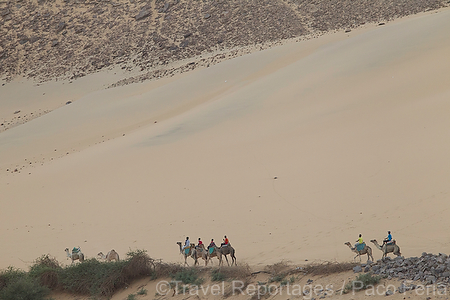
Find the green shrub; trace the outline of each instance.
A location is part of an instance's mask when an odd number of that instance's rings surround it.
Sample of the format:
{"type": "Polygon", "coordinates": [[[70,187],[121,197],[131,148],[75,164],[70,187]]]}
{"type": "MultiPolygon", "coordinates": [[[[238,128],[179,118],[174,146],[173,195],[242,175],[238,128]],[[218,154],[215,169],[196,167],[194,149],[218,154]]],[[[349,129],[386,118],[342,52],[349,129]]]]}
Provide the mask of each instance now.
{"type": "Polygon", "coordinates": [[[377,275],[374,276],[372,273],[364,273],[366,274],[361,274],[356,277],[356,279],[346,285],[344,289],[344,293],[347,293],[351,291],[357,291],[366,289],[375,285],[379,283],[381,279],[381,277],[377,275]]]}
{"type": "Polygon", "coordinates": [[[39,284],[38,280],[28,275],[26,272],[18,270],[12,268],[8,268],[8,269],[0,273],[0,299],[17,300],[43,300],[51,292],[48,288],[43,286],[39,284]]]}
{"type": "Polygon", "coordinates": [[[185,284],[200,285],[202,284],[203,280],[203,279],[198,276],[198,272],[196,269],[192,268],[186,268],[172,275],[172,278],[176,281],[180,281],[185,284]]]}
{"type": "Polygon", "coordinates": [[[136,251],[127,253],[127,259],[116,262],[100,262],[95,259],[90,259],[86,260],[82,263],[71,265],[63,269],[59,274],[60,284],[64,290],[72,293],[95,296],[103,296],[110,297],[119,289],[123,288],[136,279],[151,275],[154,268],[152,259],[143,251],[136,251]]]}
{"type": "Polygon", "coordinates": [[[221,273],[220,270],[221,269],[213,269],[211,272],[211,277],[212,281],[224,281],[226,279],[225,274],[221,273]]]}
{"type": "Polygon", "coordinates": [[[28,275],[37,280],[41,285],[51,289],[56,289],[59,285],[59,274],[62,269],[56,259],[48,256],[50,255],[44,255],[39,258],[35,260],[34,265],[31,266],[28,275]]]}
{"type": "Polygon", "coordinates": [[[285,276],[284,277],[281,273],[280,275],[276,275],[271,278],[270,278],[269,282],[280,282],[284,280],[285,276]]]}
{"type": "Polygon", "coordinates": [[[136,295],[132,294],[130,294],[127,296],[127,300],[136,300],[136,295]]]}
{"type": "Polygon", "coordinates": [[[137,295],[147,295],[147,290],[143,288],[139,289],[141,290],[138,290],[137,295]]]}

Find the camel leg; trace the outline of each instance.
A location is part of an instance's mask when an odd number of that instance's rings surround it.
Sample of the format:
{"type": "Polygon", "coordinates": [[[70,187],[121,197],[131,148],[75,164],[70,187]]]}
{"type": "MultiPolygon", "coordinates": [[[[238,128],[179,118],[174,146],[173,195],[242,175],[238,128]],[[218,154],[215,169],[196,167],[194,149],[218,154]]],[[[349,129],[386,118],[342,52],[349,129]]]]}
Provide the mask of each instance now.
{"type": "Polygon", "coordinates": [[[227,262],[228,266],[230,266],[226,255],[225,254],[225,258],[227,262]]]}
{"type": "Polygon", "coordinates": [[[232,266],[234,262],[235,267],[236,265],[237,267],[236,258],[233,254],[232,259],[232,264],[231,264],[232,266]]]}

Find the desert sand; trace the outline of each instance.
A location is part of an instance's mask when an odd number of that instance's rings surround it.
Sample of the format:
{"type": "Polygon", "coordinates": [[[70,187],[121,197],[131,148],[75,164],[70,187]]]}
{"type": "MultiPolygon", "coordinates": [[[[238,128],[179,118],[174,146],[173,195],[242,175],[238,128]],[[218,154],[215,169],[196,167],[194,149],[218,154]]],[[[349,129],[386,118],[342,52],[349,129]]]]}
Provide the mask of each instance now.
{"type": "MultiPolygon", "coordinates": [[[[18,116],[31,119],[0,133],[0,238],[0,269],[10,266],[27,269],[34,259],[47,253],[68,264],[63,249],[80,246],[88,258],[113,249],[123,256],[131,249],[146,249],[151,257],[171,262],[182,262],[176,243],[189,236],[194,243],[200,236],[206,243],[212,238],[219,243],[226,234],[236,250],[237,260],[255,267],[286,260],[296,263],[316,261],[349,261],[354,255],[343,242],[354,242],[360,232],[367,243],[373,237],[381,241],[390,229],[405,256],[418,256],[423,252],[450,253],[449,220],[450,138],[450,30],[450,10],[444,9],[406,18],[381,26],[367,25],[347,33],[339,32],[306,41],[296,42],[228,60],[216,65],[158,80],[104,89],[124,75],[118,70],[103,71],[74,81],[55,81],[38,84],[19,78],[0,87],[0,120],[12,120],[18,116]]],[[[375,259],[381,258],[381,252],[374,248],[375,259]]]]}

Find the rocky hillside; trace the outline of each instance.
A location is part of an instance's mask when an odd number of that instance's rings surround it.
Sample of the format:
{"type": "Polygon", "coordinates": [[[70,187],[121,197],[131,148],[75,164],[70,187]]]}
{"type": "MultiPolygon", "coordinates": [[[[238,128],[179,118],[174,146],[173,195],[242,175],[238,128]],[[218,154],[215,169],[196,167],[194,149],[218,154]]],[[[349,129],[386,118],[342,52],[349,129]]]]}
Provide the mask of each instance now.
{"type": "MultiPolygon", "coordinates": [[[[268,43],[309,34],[339,29],[352,28],[368,22],[380,22],[449,5],[447,0],[338,0],[332,1],[316,0],[41,0],[0,0],[0,78],[8,81],[17,76],[31,77],[43,81],[61,77],[74,79],[96,71],[116,65],[126,70],[137,70],[149,73],[148,78],[172,62],[196,57],[209,52],[268,43]]],[[[171,75],[167,70],[157,76],[171,75]]]]}
{"type": "Polygon", "coordinates": [[[364,264],[363,267],[358,266],[354,268],[354,272],[367,272],[371,271],[375,274],[381,275],[389,278],[397,278],[401,280],[416,281],[422,282],[425,284],[442,284],[446,285],[450,284],[450,258],[447,254],[440,253],[437,255],[425,252],[419,257],[412,257],[406,258],[399,256],[393,259],[387,257],[378,261],[374,264],[364,264]]]}

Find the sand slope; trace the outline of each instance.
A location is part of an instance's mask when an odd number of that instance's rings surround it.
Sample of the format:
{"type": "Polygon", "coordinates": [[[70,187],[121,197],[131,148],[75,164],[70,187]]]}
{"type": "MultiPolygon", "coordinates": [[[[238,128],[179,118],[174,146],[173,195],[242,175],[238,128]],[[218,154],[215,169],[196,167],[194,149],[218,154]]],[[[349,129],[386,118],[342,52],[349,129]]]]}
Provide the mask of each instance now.
{"type": "MultiPolygon", "coordinates": [[[[446,233],[449,225],[450,129],[450,72],[450,10],[437,13],[430,13],[375,28],[355,30],[349,34],[339,33],[308,41],[290,44],[238,58],[166,80],[104,90],[79,92],[71,105],[64,105],[68,94],[62,94],[58,109],[24,124],[0,133],[0,235],[3,245],[0,249],[0,269],[12,265],[25,268],[36,257],[48,252],[64,262],[64,248],[80,245],[89,258],[113,248],[123,256],[129,249],[147,249],[151,257],[182,262],[175,243],[185,238],[221,241],[223,235],[228,235],[239,260],[255,265],[287,259],[296,262],[307,260],[350,260],[353,254],[342,243],[355,240],[360,232],[367,241],[373,238],[381,240],[390,229],[407,257],[424,252],[450,252],[450,239],[446,233]]],[[[0,89],[1,94],[15,97],[8,84],[0,89]]],[[[29,87],[31,97],[41,87],[29,87]]],[[[375,248],[375,258],[382,256],[375,248]]]]}

